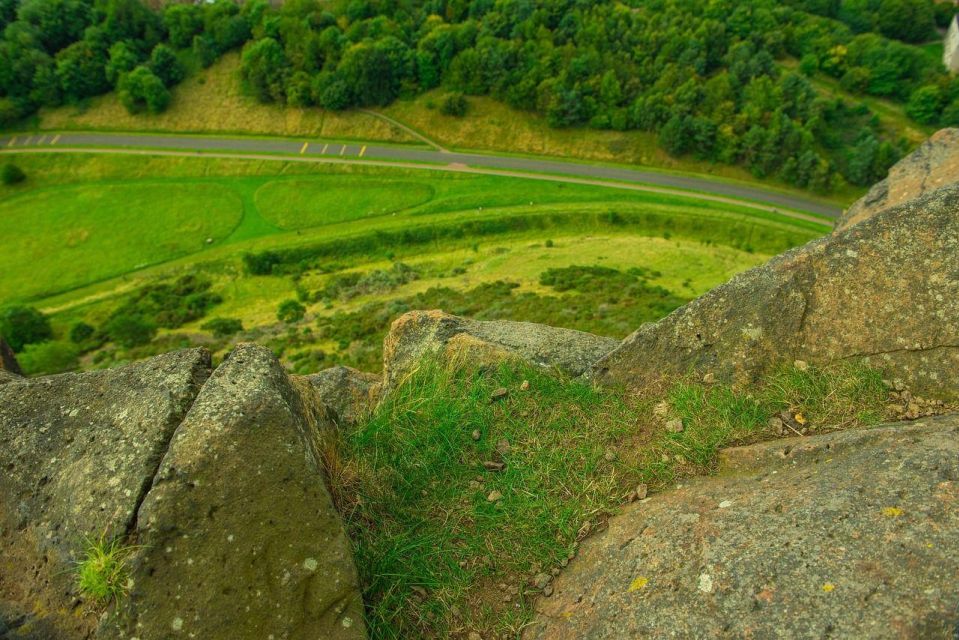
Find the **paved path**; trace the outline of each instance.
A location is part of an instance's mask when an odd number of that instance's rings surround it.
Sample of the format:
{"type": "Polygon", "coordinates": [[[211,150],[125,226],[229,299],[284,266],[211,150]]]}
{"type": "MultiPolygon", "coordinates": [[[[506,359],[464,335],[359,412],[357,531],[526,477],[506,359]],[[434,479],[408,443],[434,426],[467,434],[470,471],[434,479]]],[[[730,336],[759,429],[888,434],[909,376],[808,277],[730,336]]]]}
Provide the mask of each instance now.
{"type": "Polygon", "coordinates": [[[284,156],[288,159],[355,162],[495,174],[546,174],[545,179],[561,179],[568,182],[630,186],[635,189],[697,196],[703,199],[724,202],[739,200],[752,201],[755,208],[777,212],[781,208],[835,218],[842,212],[838,207],[802,197],[745,185],[712,180],[702,177],[668,174],[629,168],[535,158],[451,152],[411,147],[356,143],[346,144],[315,139],[298,139],[196,136],[192,135],[82,132],[0,135],[0,151],[45,150],[49,151],[86,150],[101,152],[112,150],[126,151],[149,149],[191,155],[198,153],[223,157],[284,156]]]}

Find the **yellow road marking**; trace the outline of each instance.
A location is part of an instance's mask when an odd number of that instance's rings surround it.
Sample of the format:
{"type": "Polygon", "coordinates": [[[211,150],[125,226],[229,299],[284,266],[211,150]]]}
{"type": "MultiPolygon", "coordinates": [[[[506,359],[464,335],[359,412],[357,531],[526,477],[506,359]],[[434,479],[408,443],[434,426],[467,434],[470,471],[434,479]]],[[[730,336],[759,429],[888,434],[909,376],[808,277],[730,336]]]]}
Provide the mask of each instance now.
{"type": "Polygon", "coordinates": [[[306,151],[308,147],[309,142],[305,142],[299,152],[301,155],[305,154],[306,151]]]}
{"type": "Polygon", "coordinates": [[[329,145],[328,144],[324,144],[321,154],[325,154],[329,145]]]}
{"type": "Polygon", "coordinates": [[[52,145],[56,145],[59,140],[61,136],[59,135],[61,134],[57,134],[52,140],[50,143],[52,145]]]}
{"type": "Polygon", "coordinates": [[[11,147],[15,145],[17,140],[17,136],[13,136],[6,146],[11,147]]]}
{"type": "Polygon", "coordinates": [[[27,138],[28,139],[24,142],[24,146],[30,146],[32,142],[33,138],[33,136],[32,135],[27,138]]]}
{"type": "Polygon", "coordinates": [[[346,149],[346,145],[343,145],[340,150],[339,155],[342,156],[344,155],[346,149]]]}
{"type": "Polygon", "coordinates": [[[38,144],[42,144],[41,145],[45,142],[47,136],[45,134],[41,136],[42,137],[38,140],[38,144]]]}
{"type": "Polygon", "coordinates": [[[357,157],[363,157],[363,156],[365,153],[367,146],[365,145],[363,145],[359,153],[359,156],[357,157]]]}

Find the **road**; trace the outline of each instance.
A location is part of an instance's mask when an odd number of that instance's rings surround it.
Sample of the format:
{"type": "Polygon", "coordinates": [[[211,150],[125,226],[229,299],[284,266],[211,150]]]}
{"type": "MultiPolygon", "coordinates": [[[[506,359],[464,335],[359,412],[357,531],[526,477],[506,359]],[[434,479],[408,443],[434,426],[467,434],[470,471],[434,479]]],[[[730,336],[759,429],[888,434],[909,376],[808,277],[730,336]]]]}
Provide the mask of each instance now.
{"type": "Polygon", "coordinates": [[[634,189],[695,196],[703,199],[732,203],[737,200],[751,201],[755,208],[778,212],[780,208],[831,218],[840,216],[841,208],[812,199],[741,184],[700,177],[578,162],[567,162],[542,158],[454,152],[403,146],[333,142],[316,139],[294,139],[153,134],[84,132],[9,134],[0,135],[0,151],[111,151],[158,150],[170,154],[194,155],[198,153],[223,157],[253,157],[280,155],[306,160],[351,162],[482,173],[507,174],[541,174],[565,181],[590,184],[631,185],[634,189]]]}

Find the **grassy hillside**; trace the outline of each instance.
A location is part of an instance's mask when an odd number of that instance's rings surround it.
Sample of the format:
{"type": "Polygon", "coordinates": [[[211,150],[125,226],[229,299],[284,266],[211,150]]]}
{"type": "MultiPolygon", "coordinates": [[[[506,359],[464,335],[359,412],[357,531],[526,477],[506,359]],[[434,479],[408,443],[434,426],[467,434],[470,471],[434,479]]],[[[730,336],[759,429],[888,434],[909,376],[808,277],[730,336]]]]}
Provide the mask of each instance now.
{"type": "Polygon", "coordinates": [[[0,300],[33,305],[52,315],[56,341],[23,359],[33,372],[107,364],[186,344],[206,344],[219,351],[241,337],[266,340],[296,368],[307,371],[341,361],[369,369],[378,369],[380,340],[391,319],[409,308],[439,307],[480,317],[535,320],[619,337],[774,254],[823,233],[827,227],[748,209],[674,196],[516,178],[351,166],[190,158],[23,154],[10,156],[29,177],[22,185],[0,188],[0,230],[9,242],[0,262],[0,300]],[[144,333],[128,340],[106,328],[118,318],[142,320],[144,333]],[[213,318],[236,320],[244,327],[224,334],[206,325],[213,318]],[[143,303],[151,298],[184,307],[172,317],[143,303]],[[80,322],[94,328],[95,335],[71,342],[69,333],[80,322]],[[279,306],[286,300],[302,306],[302,313],[278,319],[279,306]],[[184,292],[168,300],[148,287],[169,286],[184,292]],[[184,285],[170,284],[188,274],[193,280],[184,285]]]}

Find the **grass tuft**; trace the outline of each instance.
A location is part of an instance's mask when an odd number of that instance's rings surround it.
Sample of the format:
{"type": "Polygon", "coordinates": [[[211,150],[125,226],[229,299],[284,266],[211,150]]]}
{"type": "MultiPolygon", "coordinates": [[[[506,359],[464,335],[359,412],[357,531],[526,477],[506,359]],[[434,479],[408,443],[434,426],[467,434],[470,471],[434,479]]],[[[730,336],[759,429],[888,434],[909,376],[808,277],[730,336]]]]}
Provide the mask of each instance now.
{"type": "Polygon", "coordinates": [[[128,590],[128,558],[137,547],[123,544],[119,537],[108,541],[102,534],[99,538],[89,537],[84,538],[84,558],[77,562],[76,571],[76,581],[79,591],[86,597],[99,603],[105,603],[122,598],[128,590]]]}

